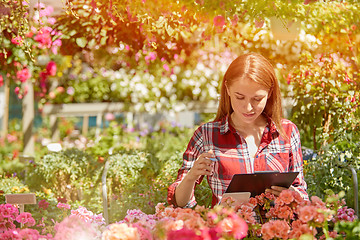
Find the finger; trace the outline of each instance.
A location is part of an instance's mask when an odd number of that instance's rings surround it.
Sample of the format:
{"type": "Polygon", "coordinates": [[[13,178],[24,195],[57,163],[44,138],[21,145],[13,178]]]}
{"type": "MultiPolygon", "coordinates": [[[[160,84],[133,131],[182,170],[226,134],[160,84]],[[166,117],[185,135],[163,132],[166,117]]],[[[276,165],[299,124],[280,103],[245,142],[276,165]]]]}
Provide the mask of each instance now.
{"type": "Polygon", "coordinates": [[[202,153],[203,156],[206,157],[212,158],[216,156],[215,155],[213,151],[214,150],[210,150],[207,152],[202,153]]]}
{"type": "Polygon", "coordinates": [[[205,175],[210,175],[212,174],[212,170],[206,169],[198,169],[194,171],[194,174],[198,175],[196,176],[205,175]]]}
{"type": "Polygon", "coordinates": [[[272,189],[276,191],[280,191],[280,192],[287,189],[287,188],[282,187],[278,186],[271,186],[271,190],[272,189]]]}
{"type": "Polygon", "coordinates": [[[209,158],[211,157],[202,156],[197,160],[198,162],[198,164],[205,164],[210,166],[211,164],[212,166],[213,161],[209,158]]]}
{"type": "Polygon", "coordinates": [[[265,193],[269,193],[275,195],[275,196],[279,196],[281,192],[282,191],[279,191],[271,189],[267,189],[266,188],[265,193]]]}
{"type": "Polygon", "coordinates": [[[203,169],[211,172],[212,170],[213,172],[213,168],[212,164],[203,163],[199,163],[197,166],[198,169],[203,169]]]}

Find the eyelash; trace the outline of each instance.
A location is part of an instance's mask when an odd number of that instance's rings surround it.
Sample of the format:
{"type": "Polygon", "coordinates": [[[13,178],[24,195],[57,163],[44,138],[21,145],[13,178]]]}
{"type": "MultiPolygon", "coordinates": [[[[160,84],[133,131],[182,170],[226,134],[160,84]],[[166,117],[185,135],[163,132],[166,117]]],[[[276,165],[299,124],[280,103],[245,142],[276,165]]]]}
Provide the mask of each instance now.
{"type": "MultiPolygon", "coordinates": [[[[240,98],[236,97],[237,100],[243,100],[245,98],[240,98]]],[[[254,99],[254,100],[259,102],[260,101],[263,99],[254,99]]]]}

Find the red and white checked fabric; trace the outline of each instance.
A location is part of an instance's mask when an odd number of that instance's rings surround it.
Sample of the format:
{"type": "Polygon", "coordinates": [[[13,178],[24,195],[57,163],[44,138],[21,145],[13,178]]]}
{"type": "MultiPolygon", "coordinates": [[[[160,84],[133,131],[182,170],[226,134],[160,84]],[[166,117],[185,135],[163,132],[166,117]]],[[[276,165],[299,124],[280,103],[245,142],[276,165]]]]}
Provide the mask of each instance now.
{"type": "MultiPolygon", "coordinates": [[[[183,163],[181,168],[179,169],[177,179],[168,189],[168,203],[176,206],[175,194],[175,190],[177,186],[182,180],[193,165],[195,161],[201,153],[213,150],[217,160],[214,165],[214,172],[212,176],[207,176],[208,183],[213,192],[212,201],[213,206],[218,203],[221,199],[234,174],[254,173],[256,171],[270,171],[289,172],[300,171],[292,186],[298,190],[304,199],[308,199],[308,195],[306,192],[307,185],[304,179],[303,168],[303,163],[299,130],[295,124],[285,118],[281,121],[284,131],[288,139],[282,137],[279,133],[273,121],[269,117],[267,126],[264,130],[260,145],[256,153],[254,159],[250,157],[246,141],[229,123],[229,115],[218,121],[214,121],[203,124],[195,131],[183,155],[183,163]]],[[[192,198],[185,207],[194,207],[196,203],[193,190],[192,198]]],[[[203,181],[203,176],[196,182],[195,187],[203,181]]]]}

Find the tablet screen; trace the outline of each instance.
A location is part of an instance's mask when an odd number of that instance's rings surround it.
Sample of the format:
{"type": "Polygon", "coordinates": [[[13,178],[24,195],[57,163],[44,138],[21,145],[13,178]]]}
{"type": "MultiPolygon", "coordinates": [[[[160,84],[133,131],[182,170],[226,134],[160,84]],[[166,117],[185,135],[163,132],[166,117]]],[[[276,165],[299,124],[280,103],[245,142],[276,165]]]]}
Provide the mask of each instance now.
{"type": "Polygon", "coordinates": [[[252,197],[260,194],[265,192],[265,189],[269,188],[272,186],[279,186],[289,188],[297,176],[299,172],[282,172],[284,173],[276,172],[256,172],[252,174],[237,174],[233,175],[232,179],[228,187],[224,193],[241,192],[250,192],[252,197]]]}

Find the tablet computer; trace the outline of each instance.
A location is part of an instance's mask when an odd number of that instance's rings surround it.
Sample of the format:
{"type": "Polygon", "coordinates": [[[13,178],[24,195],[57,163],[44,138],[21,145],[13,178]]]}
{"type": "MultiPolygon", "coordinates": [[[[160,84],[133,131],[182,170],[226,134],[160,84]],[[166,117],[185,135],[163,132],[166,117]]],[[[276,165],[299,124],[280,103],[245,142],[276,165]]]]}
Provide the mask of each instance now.
{"type": "Polygon", "coordinates": [[[256,172],[252,174],[234,174],[230,183],[225,192],[225,193],[242,192],[250,192],[252,197],[264,193],[266,189],[270,189],[272,185],[273,186],[279,186],[289,188],[297,176],[299,172],[284,172],[282,173],[269,171],[271,172],[256,172]]]}

